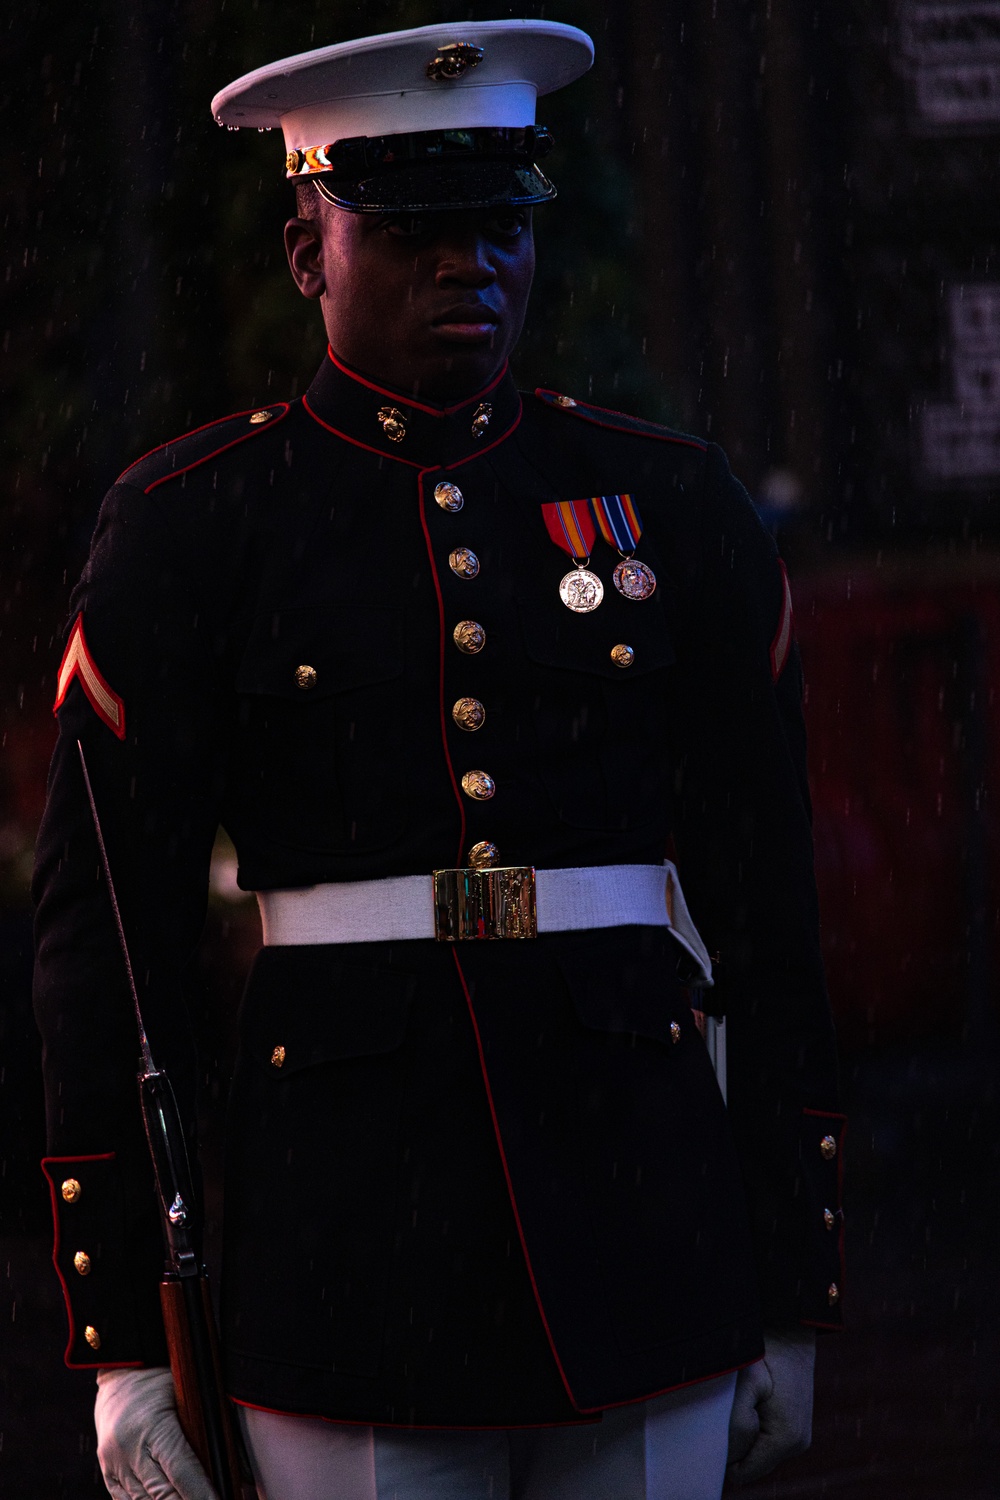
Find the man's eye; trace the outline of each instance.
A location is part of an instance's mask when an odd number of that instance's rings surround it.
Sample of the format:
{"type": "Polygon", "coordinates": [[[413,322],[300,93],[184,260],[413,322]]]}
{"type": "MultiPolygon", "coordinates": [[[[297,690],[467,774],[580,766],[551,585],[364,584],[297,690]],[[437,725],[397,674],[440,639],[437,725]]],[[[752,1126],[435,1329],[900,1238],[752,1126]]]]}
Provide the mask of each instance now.
{"type": "Polygon", "coordinates": [[[411,238],[418,236],[424,232],[426,225],[423,218],[415,214],[399,214],[392,216],[385,221],[382,227],[389,233],[399,237],[411,238]]]}
{"type": "Polygon", "coordinates": [[[515,238],[521,233],[525,226],[525,215],[515,212],[495,213],[489,221],[491,229],[505,238],[515,238]]]}

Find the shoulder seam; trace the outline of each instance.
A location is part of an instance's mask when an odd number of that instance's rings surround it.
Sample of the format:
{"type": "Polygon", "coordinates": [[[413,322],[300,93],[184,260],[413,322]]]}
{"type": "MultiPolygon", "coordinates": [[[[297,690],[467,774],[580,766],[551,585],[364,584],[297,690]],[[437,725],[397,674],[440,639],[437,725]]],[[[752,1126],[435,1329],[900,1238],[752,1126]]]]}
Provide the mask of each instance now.
{"type": "Polygon", "coordinates": [[[240,418],[252,416],[256,411],[267,409],[275,412],[275,419],[241,432],[232,439],[186,465],[172,470],[154,480],[148,486],[130,485],[143,493],[148,494],[159,485],[191,471],[244,441],[271,430],[287,416],[291,408],[291,402],[278,402],[267,408],[256,407],[233,413],[189,431],[160,445],[133,462],[118,477],[115,484],[130,483],[127,476],[142,463],[171,447],[199,434],[208,432],[240,418]]]}
{"type": "Polygon", "coordinates": [[[630,435],[648,437],[654,440],[693,448],[703,453],[707,452],[709,444],[704,440],[678,434],[646,419],[574,400],[571,406],[557,399],[560,393],[543,388],[535,388],[534,395],[545,405],[608,430],[623,432],[630,435]],[[616,422],[608,418],[621,418],[622,422],[616,422]],[[633,427],[622,423],[638,424],[633,427]]]}

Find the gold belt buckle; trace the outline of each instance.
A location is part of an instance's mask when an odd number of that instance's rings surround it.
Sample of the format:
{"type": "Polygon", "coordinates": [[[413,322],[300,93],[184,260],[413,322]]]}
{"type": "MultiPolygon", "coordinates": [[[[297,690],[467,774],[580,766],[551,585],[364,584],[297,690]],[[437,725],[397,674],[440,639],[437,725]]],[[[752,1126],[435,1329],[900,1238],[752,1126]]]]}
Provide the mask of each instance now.
{"type": "Polygon", "coordinates": [[[456,941],[480,939],[515,939],[534,938],[537,934],[535,890],[535,871],[533,867],[470,868],[434,870],[435,935],[438,941],[456,941]]]}

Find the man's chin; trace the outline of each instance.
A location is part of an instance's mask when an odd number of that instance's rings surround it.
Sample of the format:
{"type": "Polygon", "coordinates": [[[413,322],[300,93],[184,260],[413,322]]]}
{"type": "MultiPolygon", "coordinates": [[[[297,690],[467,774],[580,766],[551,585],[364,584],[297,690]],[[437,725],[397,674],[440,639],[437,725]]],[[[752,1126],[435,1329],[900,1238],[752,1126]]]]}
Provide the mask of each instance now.
{"type": "Polygon", "coordinates": [[[424,367],[421,382],[422,389],[430,399],[459,400],[466,396],[470,397],[490,383],[505,363],[505,354],[493,337],[481,340],[464,339],[458,340],[442,339],[436,342],[423,363],[424,367]]]}

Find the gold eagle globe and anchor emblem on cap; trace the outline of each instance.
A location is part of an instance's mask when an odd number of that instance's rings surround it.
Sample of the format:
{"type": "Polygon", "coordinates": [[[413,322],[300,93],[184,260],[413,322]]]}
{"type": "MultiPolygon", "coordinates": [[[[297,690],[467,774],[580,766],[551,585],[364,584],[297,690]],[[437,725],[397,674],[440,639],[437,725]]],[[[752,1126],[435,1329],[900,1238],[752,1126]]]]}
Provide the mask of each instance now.
{"type": "Polygon", "coordinates": [[[456,42],[442,45],[426,68],[426,76],[433,81],[455,81],[480,63],[484,55],[484,48],[467,42],[456,42]]]}

